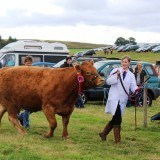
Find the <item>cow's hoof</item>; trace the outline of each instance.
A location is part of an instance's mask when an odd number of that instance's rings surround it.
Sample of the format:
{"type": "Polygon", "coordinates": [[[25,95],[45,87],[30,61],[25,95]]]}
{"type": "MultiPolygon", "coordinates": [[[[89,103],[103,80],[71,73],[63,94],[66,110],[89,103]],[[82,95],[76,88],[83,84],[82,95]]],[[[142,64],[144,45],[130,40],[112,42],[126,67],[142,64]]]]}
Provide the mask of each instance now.
{"type": "Polygon", "coordinates": [[[65,140],[69,139],[69,136],[62,136],[62,139],[65,140]]]}
{"type": "Polygon", "coordinates": [[[27,135],[27,132],[21,132],[20,135],[23,136],[27,135]]]}
{"type": "Polygon", "coordinates": [[[19,130],[20,135],[22,135],[23,136],[27,134],[27,133],[24,129],[20,129],[22,130],[19,130]]]}
{"type": "Polygon", "coordinates": [[[52,135],[47,133],[47,134],[44,135],[45,138],[50,138],[54,136],[52,135]]]}

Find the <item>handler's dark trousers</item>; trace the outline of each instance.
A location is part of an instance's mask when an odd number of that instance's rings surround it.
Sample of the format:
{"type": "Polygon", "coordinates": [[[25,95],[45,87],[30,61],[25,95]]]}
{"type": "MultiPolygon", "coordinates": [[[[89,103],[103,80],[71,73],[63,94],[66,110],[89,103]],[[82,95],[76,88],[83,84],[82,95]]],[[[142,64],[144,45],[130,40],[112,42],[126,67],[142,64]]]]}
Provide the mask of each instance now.
{"type": "Polygon", "coordinates": [[[120,126],[122,121],[121,112],[120,105],[118,104],[115,114],[112,118],[112,120],[105,126],[103,131],[100,133],[99,132],[99,136],[100,136],[102,141],[105,141],[106,139],[106,137],[112,129],[112,128],[114,129],[114,133],[115,143],[121,142],[120,141],[120,126]]]}
{"type": "Polygon", "coordinates": [[[118,104],[115,114],[112,118],[113,119],[109,122],[111,126],[112,124],[113,126],[116,125],[121,125],[122,121],[121,112],[120,105],[118,104]]]}

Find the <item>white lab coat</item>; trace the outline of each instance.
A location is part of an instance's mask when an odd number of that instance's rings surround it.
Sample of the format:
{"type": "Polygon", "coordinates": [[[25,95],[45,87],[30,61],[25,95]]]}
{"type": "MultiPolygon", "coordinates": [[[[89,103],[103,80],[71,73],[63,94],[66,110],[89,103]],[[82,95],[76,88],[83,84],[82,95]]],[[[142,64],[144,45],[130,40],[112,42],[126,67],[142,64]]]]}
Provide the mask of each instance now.
{"type": "Polygon", "coordinates": [[[120,68],[116,68],[112,70],[109,77],[106,81],[107,84],[110,85],[111,85],[108,96],[108,99],[106,105],[105,112],[110,114],[115,115],[115,112],[117,108],[118,103],[118,101],[121,109],[121,114],[123,114],[128,100],[128,97],[124,90],[122,86],[119,78],[117,78],[117,74],[112,74],[115,73],[118,69],[120,72],[120,74],[122,78],[122,81],[127,92],[128,94],[130,89],[133,92],[138,88],[136,84],[136,82],[134,74],[128,69],[126,75],[125,79],[123,81],[123,75],[122,77],[123,71],[122,67],[120,68]]]}

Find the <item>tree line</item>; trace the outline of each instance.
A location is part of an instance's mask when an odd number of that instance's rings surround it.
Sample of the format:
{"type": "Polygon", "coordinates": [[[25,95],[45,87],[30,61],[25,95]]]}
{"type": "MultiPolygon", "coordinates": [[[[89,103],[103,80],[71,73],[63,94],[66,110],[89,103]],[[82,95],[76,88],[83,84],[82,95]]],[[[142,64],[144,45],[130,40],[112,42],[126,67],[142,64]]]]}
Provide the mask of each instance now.
{"type": "Polygon", "coordinates": [[[131,44],[136,45],[137,43],[135,38],[131,37],[127,38],[129,39],[122,38],[124,37],[121,37],[117,38],[117,39],[114,44],[118,46],[122,45],[131,44]]]}
{"type": "Polygon", "coordinates": [[[12,38],[10,35],[8,39],[2,39],[1,34],[0,36],[0,49],[7,45],[8,44],[12,42],[18,41],[17,40],[16,38],[12,38]]]}

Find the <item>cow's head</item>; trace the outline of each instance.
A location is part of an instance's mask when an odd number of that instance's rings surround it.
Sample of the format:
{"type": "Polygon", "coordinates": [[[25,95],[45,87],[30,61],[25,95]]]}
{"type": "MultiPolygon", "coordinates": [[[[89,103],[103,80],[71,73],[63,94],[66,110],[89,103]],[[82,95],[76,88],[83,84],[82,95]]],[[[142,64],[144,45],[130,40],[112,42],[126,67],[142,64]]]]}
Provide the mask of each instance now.
{"type": "Polygon", "coordinates": [[[87,62],[89,61],[83,61],[81,65],[77,64],[74,65],[75,70],[76,68],[77,73],[81,73],[84,78],[84,81],[83,86],[86,88],[88,88],[96,86],[100,86],[104,84],[104,79],[101,77],[99,75],[95,67],[93,66],[94,62],[93,61],[87,62]]]}

